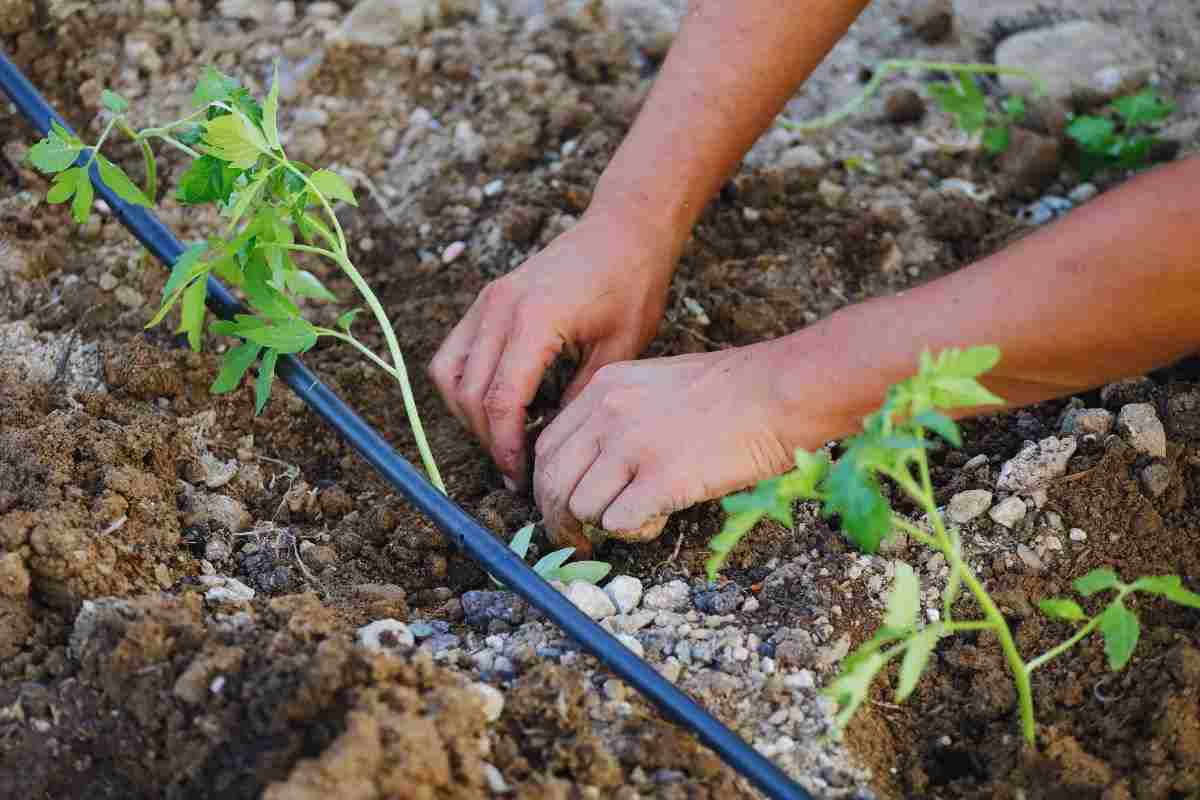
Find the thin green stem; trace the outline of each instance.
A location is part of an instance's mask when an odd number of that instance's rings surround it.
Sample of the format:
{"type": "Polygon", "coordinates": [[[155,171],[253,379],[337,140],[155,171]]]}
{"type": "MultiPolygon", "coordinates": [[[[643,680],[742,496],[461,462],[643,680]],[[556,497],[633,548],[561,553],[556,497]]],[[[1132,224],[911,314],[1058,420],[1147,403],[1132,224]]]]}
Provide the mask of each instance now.
{"type": "Polygon", "coordinates": [[[296,244],[290,244],[279,242],[266,242],[258,244],[259,248],[273,248],[291,251],[309,253],[319,255],[329,259],[341,266],[338,260],[338,254],[333,251],[323,248],[308,245],[296,244]]]}
{"type": "MultiPolygon", "coordinates": [[[[1031,673],[1052,660],[1058,657],[1077,644],[1093,632],[1100,625],[1102,614],[1098,614],[1090,620],[1071,637],[1048,651],[1030,661],[1026,666],[1027,673],[1031,673]]],[[[1132,591],[1132,587],[1127,586],[1120,589],[1118,595],[1110,603],[1119,601],[1132,591]]]]}
{"type": "Polygon", "coordinates": [[[161,136],[174,128],[180,127],[189,123],[197,117],[206,113],[209,106],[205,106],[182,118],[162,125],[145,128],[138,132],[138,136],[144,137],[155,136],[161,136]]]}
{"type": "Polygon", "coordinates": [[[121,131],[139,145],[142,153],[145,173],[145,183],[144,192],[152,204],[155,202],[157,193],[157,166],[153,150],[147,141],[140,138],[138,134],[128,123],[124,118],[120,118],[118,124],[121,131]]]}
{"type": "Polygon", "coordinates": [[[953,633],[975,631],[995,631],[995,623],[985,620],[973,620],[971,621],[957,621],[944,623],[944,628],[947,633],[953,633]]]}
{"type": "Polygon", "coordinates": [[[892,525],[902,530],[908,535],[917,541],[933,549],[941,549],[935,540],[924,531],[908,520],[898,515],[893,514],[892,519],[892,525]]]}
{"type": "Polygon", "coordinates": [[[341,340],[353,346],[394,379],[400,381],[400,374],[390,365],[371,350],[354,337],[348,334],[332,329],[317,327],[318,336],[327,336],[341,340]]]}
{"type": "Polygon", "coordinates": [[[95,145],[90,148],[91,152],[88,160],[83,167],[84,172],[88,171],[98,156],[101,148],[119,119],[119,116],[113,116],[107,123],[95,145]]]}
{"type": "MultiPolygon", "coordinates": [[[[165,143],[179,150],[193,159],[199,159],[203,157],[203,154],[177,140],[169,135],[156,133],[150,135],[161,140],[165,143]]],[[[149,136],[144,137],[149,139],[149,136]]]]}
{"type": "Polygon", "coordinates": [[[886,77],[895,71],[924,70],[971,74],[987,74],[1010,75],[1027,79],[1035,86],[1035,95],[1041,96],[1047,93],[1046,84],[1035,74],[1023,68],[976,63],[965,64],[907,59],[893,59],[881,63],[860,94],[840,109],[805,122],[796,122],[785,118],[780,120],[781,126],[794,131],[806,131],[830,128],[844,120],[861,108],[878,91],[886,77]]]}

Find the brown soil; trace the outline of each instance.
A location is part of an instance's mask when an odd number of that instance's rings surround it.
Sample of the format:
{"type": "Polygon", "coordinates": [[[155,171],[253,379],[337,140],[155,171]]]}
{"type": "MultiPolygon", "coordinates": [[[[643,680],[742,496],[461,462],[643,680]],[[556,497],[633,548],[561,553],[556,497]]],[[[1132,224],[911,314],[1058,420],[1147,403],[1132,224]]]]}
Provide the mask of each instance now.
{"type": "MultiPolygon", "coordinates": [[[[18,162],[31,133],[9,112],[0,112],[0,180],[11,190],[0,201],[0,324],[24,320],[44,342],[98,344],[106,392],[77,388],[56,369],[49,379],[0,351],[0,797],[448,798],[489,796],[492,764],[522,797],[752,796],[715,757],[631,696],[631,713],[614,716],[597,691],[606,676],[589,662],[527,668],[507,688],[504,716],[489,726],[467,672],[414,657],[371,656],[353,644],[353,630],[371,620],[414,613],[460,624],[462,591],[485,586],[486,576],[397,498],[295,398],[281,392],[256,419],[248,385],[224,398],[208,396],[222,342],[193,355],[163,329],[141,330],[165,279],[110,218],[80,231],[41,198],[46,183],[18,162]],[[260,591],[253,603],[230,607],[205,602],[199,576],[209,571],[237,577],[260,591]],[[674,783],[646,786],[656,770],[679,774],[674,783]],[[218,473],[232,460],[237,474],[222,483],[218,473]]],[[[332,52],[291,104],[329,113],[320,161],[355,165],[394,191],[391,223],[374,200],[345,218],[358,264],[391,310],[410,365],[424,364],[481,287],[564,229],[587,205],[593,183],[629,124],[646,89],[621,36],[587,19],[531,32],[459,22],[423,36],[436,66],[421,72],[416,49],[332,52]],[[464,119],[493,143],[477,161],[457,153],[451,132],[464,119]],[[428,108],[443,129],[404,139],[416,108],[428,108]],[[500,176],[505,195],[475,205],[468,190],[500,176]],[[542,53],[556,65],[549,76],[521,70],[527,54],[542,53]],[[439,247],[462,239],[467,255],[443,266],[439,247]],[[545,156],[576,142],[551,171],[545,156]]],[[[897,710],[882,691],[849,739],[885,796],[1200,798],[1200,616],[1142,599],[1143,641],[1129,669],[1111,677],[1093,640],[1035,678],[1043,737],[1037,748],[1019,743],[999,651],[989,639],[945,641],[912,701],[897,710]]],[[[995,185],[990,163],[969,153],[941,155],[924,172],[884,149],[873,176],[833,163],[826,177],[848,190],[841,203],[827,201],[809,178],[768,166],[745,168],[708,210],[680,263],[663,327],[648,353],[665,356],[748,343],[801,328],[863,298],[894,292],[947,273],[1023,234],[1008,207],[929,190],[937,176],[995,185]],[[701,301],[708,323],[689,312],[685,298],[701,301]]],[[[97,3],[59,20],[45,3],[17,3],[36,23],[22,32],[0,27],[0,44],[80,129],[93,129],[98,87],[113,84],[155,119],[181,109],[192,65],[211,62],[256,82],[279,50],[293,55],[320,40],[321,27],[303,14],[287,29],[218,20],[215,3],[177,0],[189,22],[148,19],[122,3],[97,3]],[[162,68],[131,65],[125,42],[149,36],[162,68]],[[63,56],[68,41],[89,41],[88,51],[63,56]]],[[[1023,653],[1039,652],[1068,633],[1028,612],[1030,600],[1066,590],[1072,578],[1099,565],[1117,565],[1125,577],[1168,572],[1200,577],[1200,405],[1190,385],[1157,375],[1154,394],[1171,432],[1172,487],[1153,501],[1139,489],[1136,458],[1119,441],[1082,447],[1045,507],[1089,532],[1088,544],[1031,576],[997,555],[980,576],[1008,596],[1023,653]]],[[[530,501],[504,492],[496,474],[415,368],[417,400],[451,495],[501,536],[538,517],[530,501]]],[[[646,581],[702,572],[707,542],[721,525],[720,508],[708,503],[675,516],[661,539],[645,546],[607,544],[597,556],[646,581]]],[[[305,360],[409,458],[416,456],[394,387],[344,348],[320,347],[305,360]]],[[[970,455],[987,454],[995,465],[1053,427],[1059,403],[969,424],[964,452],[940,454],[935,477],[941,495],[991,485],[960,469],[970,455]]],[[[727,577],[757,592],[771,561],[808,553],[839,559],[849,548],[826,522],[814,519],[799,534],[766,524],[733,555],[727,577]]],[[[816,570],[763,588],[753,623],[765,631],[810,625],[845,587],[816,570]]],[[[831,627],[859,642],[879,619],[866,587],[856,584],[831,627]]],[[[163,219],[183,237],[202,236],[213,220],[164,200],[163,219]]],[[[739,719],[735,703],[709,698],[719,717],[739,719]]],[[[348,299],[350,283],[326,273],[329,288],[348,299]]],[[[136,176],[135,153],[113,150],[136,176]]]]}

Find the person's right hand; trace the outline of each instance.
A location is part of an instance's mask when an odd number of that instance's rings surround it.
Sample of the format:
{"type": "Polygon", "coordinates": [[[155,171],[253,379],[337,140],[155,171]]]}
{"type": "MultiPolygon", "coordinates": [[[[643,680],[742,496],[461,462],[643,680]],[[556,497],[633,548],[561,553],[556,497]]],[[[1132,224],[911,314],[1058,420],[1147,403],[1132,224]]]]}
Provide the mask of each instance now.
{"type": "Polygon", "coordinates": [[[527,486],[526,409],[536,394],[544,373],[564,349],[581,363],[563,399],[564,405],[574,398],[603,365],[635,358],[654,336],[665,307],[667,290],[677,254],[675,242],[644,224],[611,214],[588,211],[576,225],[514,271],[487,285],[436,353],[429,372],[451,411],[472,430],[493,457],[510,490],[527,486]]]}

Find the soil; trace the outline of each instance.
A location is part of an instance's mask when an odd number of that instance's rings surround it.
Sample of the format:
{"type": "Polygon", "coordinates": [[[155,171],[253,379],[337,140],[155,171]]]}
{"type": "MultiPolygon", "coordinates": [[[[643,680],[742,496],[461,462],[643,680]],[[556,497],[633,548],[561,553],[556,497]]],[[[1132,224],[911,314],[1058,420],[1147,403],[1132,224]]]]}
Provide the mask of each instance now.
{"type": "MultiPolygon", "coordinates": [[[[82,230],[44,201],[45,181],[21,162],[32,133],[11,110],[0,109],[0,602],[0,796],[39,798],[371,798],[756,796],[714,756],[630,693],[616,691],[592,659],[531,659],[505,675],[434,656],[424,647],[388,656],[355,644],[355,630],[376,619],[437,621],[470,641],[461,595],[488,586],[486,575],[394,495],[294,397],[282,392],[255,418],[250,385],[222,398],[208,394],[224,341],[193,354],[164,327],[142,330],[165,280],[116,221],[102,215],[82,230]],[[214,575],[233,576],[257,592],[252,601],[211,598],[214,575]],[[503,715],[489,721],[480,679],[504,690],[503,715]]],[[[197,65],[211,63],[259,88],[277,56],[290,83],[283,122],[296,155],[372,175],[361,209],[341,209],[357,263],[392,313],[410,365],[423,365],[488,280],[514,267],[575,221],[644,97],[657,53],[599,11],[550,10],[535,19],[449,19],[395,48],[324,45],[351,3],[103,2],[79,4],[0,0],[0,45],[79,130],[97,132],[100,87],[120,90],[147,124],[184,112],[197,65]],[[447,265],[440,254],[457,240],[467,248],[447,265]]],[[[931,112],[895,122],[873,111],[842,128],[806,137],[772,131],[707,210],[682,257],[662,327],[647,355],[672,355],[746,344],[808,326],[850,303],[907,289],[960,268],[1030,231],[1019,212],[1044,192],[1064,195],[1078,182],[1066,168],[1032,191],[974,148],[957,146],[946,120],[931,112]],[[811,144],[825,165],[818,171],[787,165],[784,150],[811,144]],[[952,178],[994,198],[984,203],[944,186],[952,178]],[[913,156],[915,137],[947,143],[913,156]]],[[[788,767],[834,796],[1200,798],[1200,615],[1141,598],[1142,641],[1129,668],[1109,674],[1100,641],[1089,641],[1035,675],[1040,744],[1021,743],[999,648],[989,637],[946,639],[913,697],[899,708],[883,686],[849,733],[849,758],[872,771],[870,787],[841,786],[816,768],[788,767]]],[[[1167,487],[1155,496],[1139,478],[1149,461],[1116,437],[1083,439],[1065,474],[1013,531],[982,520],[965,537],[971,562],[1010,615],[1022,653],[1041,652],[1070,634],[1031,607],[1095,566],[1200,581],[1200,383],[1186,365],[1081,400],[1088,408],[1151,401],[1168,427],[1167,487]]],[[[761,633],[808,629],[817,643],[861,642],[878,623],[888,558],[862,560],[809,508],[793,530],[765,523],[733,555],[725,577],[757,602],[736,623],[761,633]]],[[[451,496],[503,538],[539,515],[528,498],[508,494],[484,455],[445,410],[422,370],[413,368],[418,404],[451,496]]],[[[903,3],[878,3],[792,106],[816,114],[861,84],[850,70],[895,54],[986,55],[1011,24],[932,48],[906,27],[903,3]]],[[[936,453],[934,479],[941,501],[967,489],[993,489],[998,468],[1027,442],[1055,434],[1066,400],[967,423],[963,450],[936,453]]],[[[643,546],[609,542],[596,555],[648,584],[699,576],[722,511],[711,502],[675,515],[661,539],[643,546]]],[[[339,346],[320,347],[304,360],[412,460],[418,457],[391,381],[339,346]]],[[[749,692],[697,668],[679,682],[747,738],[763,737],[765,717],[794,701],[776,680],[749,692]]],[[[1182,36],[1166,22],[1187,9],[1180,3],[1081,3],[1079,13],[1143,19],[1138,28],[1182,36]]],[[[1178,95],[1182,123],[1200,118],[1200,79],[1171,54],[1162,83],[1178,95]]],[[[180,207],[163,191],[161,216],[183,239],[203,237],[217,217],[180,207]]],[[[889,554],[916,563],[935,585],[940,566],[903,545],[889,554]]],[[[311,264],[339,298],[354,295],[349,281],[311,264]]],[[[110,154],[140,177],[138,153],[118,144],[110,154]]],[[[169,186],[184,164],[169,154],[159,180],[169,186]]],[[[314,318],[331,325],[340,309],[313,306],[314,318]]],[[[538,408],[553,413],[554,388],[549,386],[538,408]]]]}

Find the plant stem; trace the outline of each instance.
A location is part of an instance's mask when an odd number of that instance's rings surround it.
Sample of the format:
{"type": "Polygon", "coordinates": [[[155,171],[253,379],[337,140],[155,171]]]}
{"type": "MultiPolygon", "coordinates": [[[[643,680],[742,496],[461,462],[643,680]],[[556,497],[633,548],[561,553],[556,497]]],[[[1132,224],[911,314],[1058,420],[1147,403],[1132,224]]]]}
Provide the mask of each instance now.
{"type": "Polygon", "coordinates": [[[144,139],[152,136],[160,139],[165,143],[179,150],[193,159],[199,159],[203,157],[203,154],[199,152],[168,135],[158,133],[147,135],[143,132],[144,139]]]}
{"type": "Polygon", "coordinates": [[[144,192],[147,198],[152,204],[156,202],[157,188],[157,168],[155,156],[149,142],[141,138],[124,119],[120,119],[119,128],[136,143],[140,146],[143,158],[145,174],[145,185],[144,192]]]}
{"type": "Polygon", "coordinates": [[[986,620],[974,620],[968,621],[943,623],[946,633],[953,633],[975,631],[988,631],[995,630],[995,626],[993,622],[986,620]]]}
{"type": "Polygon", "coordinates": [[[288,244],[280,242],[270,242],[257,245],[262,248],[274,248],[292,251],[309,253],[319,255],[338,263],[338,254],[330,250],[318,247],[308,245],[292,244],[288,244]]]}
{"type": "Polygon", "coordinates": [[[400,376],[394,368],[354,337],[348,334],[328,328],[317,328],[318,336],[328,336],[346,342],[354,347],[367,357],[381,369],[398,381],[400,380],[400,376]]]}
{"type": "Polygon", "coordinates": [[[83,167],[85,173],[88,171],[98,156],[101,148],[120,117],[114,115],[107,123],[95,145],[90,148],[91,152],[88,160],[83,167]]]}
{"type": "MultiPolygon", "coordinates": [[[[1091,634],[1100,623],[1103,614],[1098,614],[1091,619],[1071,637],[1048,651],[1028,662],[1025,668],[1028,674],[1056,658],[1091,634]]],[[[1121,601],[1131,590],[1129,586],[1119,590],[1118,594],[1110,603],[1121,601]]]]}
{"type": "Polygon", "coordinates": [[[1035,74],[1022,68],[972,63],[966,64],[906,59],[893,59],[881,63],[861,93],[839,110],[805,122],[797,122],[785,118],[780,120],[781,126],[794,131],[804,131],[824,129],[832,127],[848,117],[863,106],[879,89],[884,79],[894,71],[925,70],[972,74],[1003,74],[1026,78],[1035,86],[1035,96],[1044,95],[1047,90],[1044,82],[1035,74]]]}

